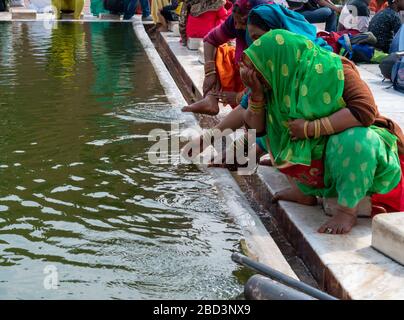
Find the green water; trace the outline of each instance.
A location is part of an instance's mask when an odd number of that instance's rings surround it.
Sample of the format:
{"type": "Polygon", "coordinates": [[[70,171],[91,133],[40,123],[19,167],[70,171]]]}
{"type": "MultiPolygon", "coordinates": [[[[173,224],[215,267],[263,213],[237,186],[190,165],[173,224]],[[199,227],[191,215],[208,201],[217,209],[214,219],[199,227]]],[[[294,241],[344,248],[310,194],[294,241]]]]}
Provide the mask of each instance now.
{"type": "Polygon", "coordinates": [[[240,232],[221,207],[210,178],[192,166],[178,165],[153,165],[148,162],[147,152],[152,143],[147,140],[149,131],[155,128],[170,129],[170,122],[178,117],[178,112],[169,106],[161,86],[129,23],[110,23],[106,22],[45,24],[40,22],[6,22],[0,24],[0,298],[101,299],[105,298],[220,299],[234,298],[242,291],[243,273],[230,259],[231,252],[238,249],[240,232]],[[57,267],[58,289],[46,289],[44,269],[57,267]]]}

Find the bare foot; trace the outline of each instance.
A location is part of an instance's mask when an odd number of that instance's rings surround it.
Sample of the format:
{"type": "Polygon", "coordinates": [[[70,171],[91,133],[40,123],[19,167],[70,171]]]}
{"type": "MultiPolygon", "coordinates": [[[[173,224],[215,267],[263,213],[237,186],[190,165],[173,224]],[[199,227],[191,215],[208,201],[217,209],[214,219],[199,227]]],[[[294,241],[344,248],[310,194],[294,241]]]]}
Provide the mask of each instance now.
{"type": "Polygon", "coordinates": [[[294,202],[305,205],[313,206],[317,204],[317,198],[313,196],[309,196],[305,195],[299,190],[293,188],[289,188],[278,192],[273,196],[272,201],[274,203],[281,200],[289,201],[294,202]]]}
{"type": "Polygon", "coordinates": [[[194,103],[189,106],[186,106],[182,108],[182,112],[190,112],[202,114],[212,115],[216,115],[220,112],[219,111],[218,99],[211,95],[207,95],[206,97],[201,100],[194,103]]]}
{"type": "Polygon", "coordinates": [[[337,213],[318,229],[318,233],[339,234],[344,234],[348,233],[357,222],[357,215],[355,210],[346,208],[345,209],[339,208],[337,213]]]}

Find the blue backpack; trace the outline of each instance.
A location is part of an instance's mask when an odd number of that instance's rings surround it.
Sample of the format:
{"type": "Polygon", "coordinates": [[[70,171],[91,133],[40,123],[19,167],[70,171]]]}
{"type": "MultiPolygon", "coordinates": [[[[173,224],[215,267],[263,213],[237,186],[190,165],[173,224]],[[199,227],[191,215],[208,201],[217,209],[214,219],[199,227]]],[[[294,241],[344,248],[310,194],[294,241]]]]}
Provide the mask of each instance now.
{"type": "Polygon", "coordinates": [[[341,55],[357,63],[362,62],[369,64],[374,54],[374,48],[375,38],[373,34],[369,33],[362,33],[354,36],[350,34],[345,34],[341,36],[338,40],[338,42],[341,46],[340,56],[341,55]]]}
{"type": "Polygon", "coordinates": [[[396,34],[393,39],[390,48],[389,53],[392,53],[404,50],[404,26],[403,24],[396,34]]]}
{"type": "Polygon", "coordinates": [[[398,57],[398,59],[393,66],[392,70],[391,79],[392,80],[394,89],[404,93],[404,24],[399,30],[395,36],[391,45],[390,52],[395,53],[398,57]]]}
{"type": "Polygon", "coordinates": [[[392,80],[394,89],[403,93],[404,93],[404,51],[396,53],[400,56],[400,58],[394,65],[392,71],[392,80]]]}

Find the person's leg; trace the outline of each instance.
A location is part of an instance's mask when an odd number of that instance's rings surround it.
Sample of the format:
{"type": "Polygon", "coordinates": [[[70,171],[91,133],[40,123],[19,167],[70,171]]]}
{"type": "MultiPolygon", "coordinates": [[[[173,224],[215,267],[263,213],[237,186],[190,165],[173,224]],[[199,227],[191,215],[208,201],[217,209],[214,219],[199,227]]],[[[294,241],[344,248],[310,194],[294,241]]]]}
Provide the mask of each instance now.
{"type": "Polygon", "coordinates": [[[318,231],[324,233],[341,234],[349,232],[356,223],[357,207],[359,202],[367,195],[375,193],[380,193],[385,194],[391,190],[397,185],[401,178],[401,169],[397,154],[394,138],[390,141],[389,134],[385,128],[383,139],[372,128],[356,127],[332,136],[329,140],[326,148],[325,157],[325,171],[324,182],[327,187],[324,196],[327,198],[337,196],[338,206],[336,214],[323,225],[318,231]],[[385,142],[389,140],[390,147],[385,142]]]}
{"type": "Polygon", "coordinates": [[[324,7],[314,10],[309,10],[298,12],[300,13],[305,17],[308,22],[313,23],[326,23],[325,30],[329,32],[334,31],[336,31],[337,17],[334,11],[329,8],[325,7],[324,7]]]}
{"type": "Polygon", "coordinates": [[[139,0],[140,2],[140,3],[142,10],[142,17],[145,18],[150,16],[150,7],[149,0],[139,0]]]}
{"type": "Polygon", "coordinates": [[[326,21],[325,31],[330,32],[334,32],[337,30],[337,26],[338,18],[336,12],[330,9],[331,13],[328,17],[326,21]]]}
{"type": "Polygon", "coordinates": [[[138,1],[136,0],[125,0],[124,3],[124,10],[123,14],[124,14],[123,18],[124,20],[128,20],[132,18],[135,13],[138,1]]]}
{"type": "Polygon", "coordinates": [[[213,115],[217,115],[219,112],[219,102],[218,98],[215,97],[215,95],[208,93],[205,98],[202,99],[188,106],[184,106],[181,110],[183,111],[181,112],[191,112],[201,114],[213,115]]]}

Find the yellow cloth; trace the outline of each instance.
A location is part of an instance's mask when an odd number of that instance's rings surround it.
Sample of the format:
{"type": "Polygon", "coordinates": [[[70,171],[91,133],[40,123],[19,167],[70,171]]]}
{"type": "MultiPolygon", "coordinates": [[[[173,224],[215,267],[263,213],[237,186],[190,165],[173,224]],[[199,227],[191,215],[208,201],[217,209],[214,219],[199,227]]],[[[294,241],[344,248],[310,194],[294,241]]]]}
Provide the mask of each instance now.
{"type": "Polygon", "coordinates": [[[75,19],[80,19],[80,16],[84,6],[84,0],[52,0],[52,4],[57,10],[56,15],[58,20],[59,19],[60,19],[62,10],[63,11],[73,11],[74,20],[75,19]]]}
{"type": "Polygon", "coordinates": [[[151,3],[151,13],[154,23],[162,23],[158,15],[159,11],[165,6],[169,5],[172,2],[169,0],[152,0],[151,3]]]}
{"type": "Polygon", "coordinates": [[[178,5],[177,9],[175,11],[176,14],[180,15],[181,14],[181,10],[182,8],[183,2],[180,2],[178,5]]]}

